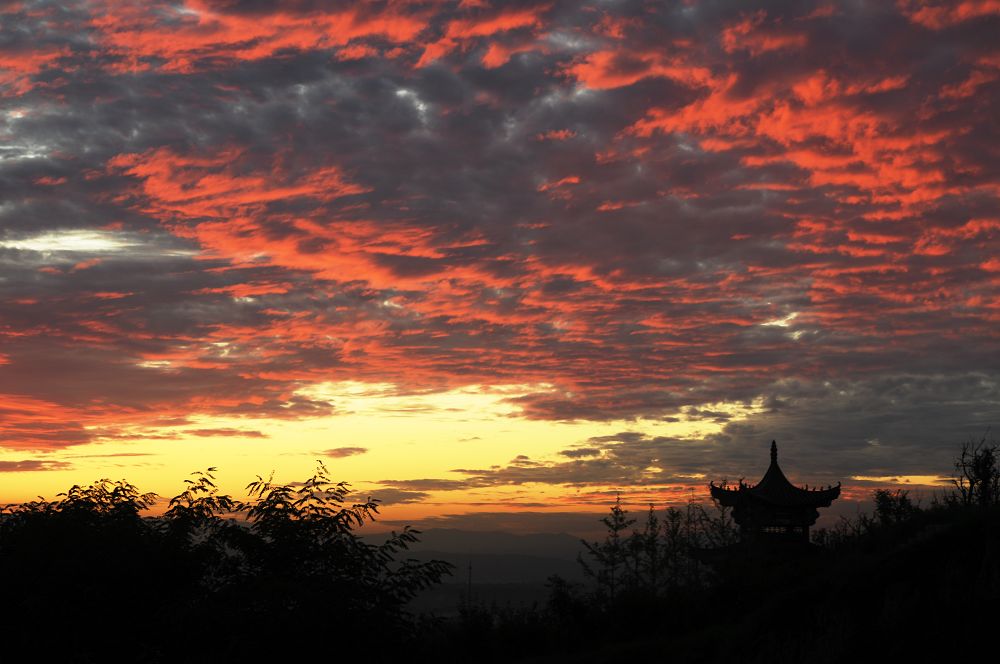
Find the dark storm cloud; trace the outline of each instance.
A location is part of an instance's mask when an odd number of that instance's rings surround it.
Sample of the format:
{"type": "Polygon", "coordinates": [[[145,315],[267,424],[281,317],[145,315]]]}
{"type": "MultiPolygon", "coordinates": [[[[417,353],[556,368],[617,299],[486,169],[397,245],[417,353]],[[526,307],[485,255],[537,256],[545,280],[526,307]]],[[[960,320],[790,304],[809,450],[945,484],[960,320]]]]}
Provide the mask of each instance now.
{"type": "MultiPolygon", "coordinates": [[[[219,414],[292,418],[329,415],[337,405],[303,396],[302,387],[339,379],[394,383],[415,390],[487,383],[553,385],[513,400],[528,418],[569,420],[698,419],[724,424],[722,434],[703,442],[633,440],[568,449],[557,464],[520,460],[501,469],[469,472],[463,484],[666,482],[680,473],[734,472],[742,449],[773,438],[801,441],[803,468],[837,475],[928,471],[945,460],[937,446],[997,420],[997,343],[997,126],[992,116],[1000,83],[996,14],[973,4],[735,3],[440,3],[192,2],[180,3],[26,3],[0,8],[0,381],[3,445],[41,450],[122,435],[157,417],[219,414]],[[718,404],[758,402],[767,407],[746,420],[718,404]],[[650,459],[664,459],[660,475],[643,475],[650,459]],[[695,465],[659,448],[701,455],[695,465]]],[[[388,486],[417,493],[457,486],[438,484],[388,486]]]]}

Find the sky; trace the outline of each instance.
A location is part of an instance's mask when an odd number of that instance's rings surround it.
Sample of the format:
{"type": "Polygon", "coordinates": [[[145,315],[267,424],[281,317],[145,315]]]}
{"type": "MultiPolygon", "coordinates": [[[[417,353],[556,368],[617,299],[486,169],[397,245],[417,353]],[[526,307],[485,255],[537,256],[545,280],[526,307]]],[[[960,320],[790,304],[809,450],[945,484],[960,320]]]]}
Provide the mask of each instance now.
{"type": "Polygon", "coordinates": [[[1000,424],[1000,124],[1000,1],[861,2],[391,0],[374,2],[224,0],[27,2],[0,1],[0,502],[23,501],[103,477],[124,478],[167,497],[179,492],[188,473],[214,466],[223,488],[237,494],[258,474],[286,481],[305,479],[320,460],[361,494],[382,498],[387,520],[471,527],[557,529],[614,501],[666,504],[704,497],[709,479],[759,479],[776,438],[787,475],[800,484],[844,483],[845,500],[860,499],[887,482],[929,491],[950,473],[959,444],[1000,424]]]}

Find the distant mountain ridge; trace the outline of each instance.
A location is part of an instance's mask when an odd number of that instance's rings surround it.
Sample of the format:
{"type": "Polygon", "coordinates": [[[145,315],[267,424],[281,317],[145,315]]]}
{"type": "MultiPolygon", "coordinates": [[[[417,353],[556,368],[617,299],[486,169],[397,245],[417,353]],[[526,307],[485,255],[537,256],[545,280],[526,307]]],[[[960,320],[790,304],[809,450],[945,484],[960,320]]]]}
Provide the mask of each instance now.
{"type": "MultiPolygon", "coordinates": [[[[466,531],[458,529],[434,528],[422,531],[417,542],[402,557],[423,561],[443,560],[454,565],[453,575],[445,579],[442,586],[428,594],[435,599],[428,600],[427,605],[437,609],[452,608],[457,604],[471,578],[475,595],[481,598],[500,596],[509,597],[515,604],[543,600],[547,593],[545,586],[550,576],[558,575],[570,581],[583,581],[584,577],[576,556],[583,548],[579,538],[563,533],[545,533],[517,534],[499,531],[466,531]],[[506,589],[496,589],[507,585],[506,589]]],[[[381,535],[369,535],[363,539],[375,543],[381,541],[381,535]]]]}
{"type": "Polygon", "coordinates": [[[445,583],[467,583],[470,573],[473,583],[508,584],[525,584],[542,585],[546,583],[549,577],[556,574],[568,580],[583,581],[582,567],[575,561],[560,558],[507,553],[495,554],[474,554],[429,550],[412,551],[410,557],[422,561],[443,560],[455,566],[453,575],[445,579],[445,583]]]}
{"type": "MultiPolygon", "coordinates": [[[[419,542],[411,546],[411,551],[415,553],[432,551],[453,554],[502,556],[501,555],[527,556],[556,559],[564,561],[576,561],[578,553],[583,549],[579,538],[565,533],[541,533],[519,534],[497,531],[467,531],[458,529],[433,528],[420,531],[419,542]]],[[[378,542],[385,536],[377,535],[364,536],[365,541],[378,542]]]]}

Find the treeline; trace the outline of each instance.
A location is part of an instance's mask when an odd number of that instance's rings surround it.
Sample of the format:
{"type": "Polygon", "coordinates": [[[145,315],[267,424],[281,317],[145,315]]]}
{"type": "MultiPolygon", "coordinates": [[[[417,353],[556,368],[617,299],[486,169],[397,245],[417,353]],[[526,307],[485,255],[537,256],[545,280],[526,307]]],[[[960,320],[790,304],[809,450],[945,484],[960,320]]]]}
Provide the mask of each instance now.
{"type": "Polygon", "coordinates": [[[418,562],[401,557],[418,533],[408,528],[375,546],[362,540],[354,531],[378,513],[378,501],[350,504],[348,484],[332,482],[322,464],[313,476],[302,483],[278,484],[259,478],[248,486],[248,501],[239,501],[218,492],[210,470],[186,481],[185,491],[171,499],[162,518],[142,516],[157,497],[123,481],[101,480],[89,486],[75,486],[54,501],[41,500],[5,508],[0,527],[0,569],[4,570],[0,620],[4,633],[1,661],[20,661],[31,651],[45,661],[92,662],[225,662],[259,658],[284,658],[316,652],[341,653],[371,649],[371,659],[388,661],[392,649],[405,648],[414,641],[419,625],[405,608],[414,595],[449,574],[450,565],[439,561],[418,562]]]}
{"type": "MultiPolygon", "coordinates": [[[[632,528],[637,520],[628,516],[619,496],[608,515],[602,519],[607,533],[604,540],[595,542],[581,541],[584,550],[579,557],[580,566],[595,585],[587,600],[596,605],[613,604],[622,595],[649,595],[654,597],[674,594],[683,590],[700,589],[712,581],[711,570],[698,560],[697,552],[728,547],[738,542],[739,531],[729,515],[730,510],[716,503],[710,507],[690,501],[684,508],[669,507],[660,515],[651,504],[639,530],[632,528]]],[[[561,581],[553,578],[552,585],[559,586],[561,581]]]]}
{"type": "Polygon", "coordinates": [[[827,548],[840,549],[866,545],[871,541],[890,535],[898,538],[901,530],[912,530],[941,521],[941,518],[963,513],[973,513],[977,510],[989,510],[1000,505],[1000,447],[984,438],[963,443],[954,464],[951,480],[951,490],[932,497],[929,506],[923,506],[912,498],[907,490],[877,489],[872,494],[874,509],[871,514],[860,514],[853,518],[842,518],[833,526],[815,531],[812,538],[815,543],[827,548]]]}
{"type": "Polygon", "coordinates": [[[643,520],[633,519],[618,501],[603,520],[607,533],[601,542],[584,542],[580,562],[591,582],[579,586],[553,576],[546,605],[530,607],[466,606],[440,642],[441,652],[450,649],[457,662],[477,648],[491,655],[489,661],[596,662],[682,661],[687,662],[832,662],[892,655],[925,661],[930,655],[951,656],[960,642],[985,636],[997,627],[996,607],[1000,601],[1000,446],[984,439],[963,444],[956,460],[951,488],[923,506],[905,490],[878,489],[871,493],[875,509],[813,532],[814,547],[802,556],[773,558],[750,555],[711,555],[738,541],[738,530],[724,507],[692,504],[658,513],[651,507],[643,520]]]}
{"type": "Polygon", "coordinates": [[[620,495],[601,522],[605,528],[605,537],[597,541],[582,540],[578,560],[587,583],[574,583],[555,575],[548,578],[548,600],[542,605],[513,607],[467,602],[460,607],[458,619],[437,624],[430,649],[425,644],[423,652],[435,652],[445,661],[476,661],[505,662],[540,656],[539,662],[565,656],[571,662],[653,633],[660,638],[696,628],[722,580],[718,571],[705,562],[703,553],[736,544],[740,532],[731,517],[731,510],[716,503],[706,505],[691,501],[682,507],[668,507],[660,512],[652,505],[637,519],[622,506],[620,495]]]}

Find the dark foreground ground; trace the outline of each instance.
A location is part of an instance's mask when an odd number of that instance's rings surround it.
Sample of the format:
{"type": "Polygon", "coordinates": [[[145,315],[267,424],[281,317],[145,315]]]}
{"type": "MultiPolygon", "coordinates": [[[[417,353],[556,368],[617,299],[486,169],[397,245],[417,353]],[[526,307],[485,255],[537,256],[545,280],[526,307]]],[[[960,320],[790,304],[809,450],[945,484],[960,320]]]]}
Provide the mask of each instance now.
{"type": "MultiPolygon", "coordinates": [[[[498,536],[483,538],[492,548],[458,554],[419,548],[413,534],[404,532],[374,544],[353,533],[370,515],[372,505],[346,505],[347,486],[331,482],[321,469],[313,479],[293,485],[252,484],[251,501],[240,503],[216,494],[207,474],[193,480],[162,518],[140,516],[152,498],[126,483],[102,481],[89,487],[74,487],[59,500],[8,507],[0,520],[0,662],[326,662],[737,662],[994,661],[1000,602],[1000,474],[993,490],[978,502],[957,497],[921,510],[902,493],[876,492],[877,513],[826,537],[825,545],[797,555],[748,555],[737,547],[708,566],[697,544],[712,532],[731,533],[726,516],[695,509],[668,511],[656,527],[635,528],[616,504],[608,520],[609,536],[586,553],[594,573],[585,577],[571,556],[578,544],[570,538],[541,542],[537,551],[498,536]],[[625,552],[610,578],[607,555],[625,552]],[[619,541],[610,536],[615,528],[629,536],[619,541]]],[[[428,533],[428,547],[448,535],[428,533]]]]}
{"type": "Polygon", "coordinates": [[[531,663],[737,662],[949,661],[968,658],[981,647],[995,653],[995,635],[1000,623],[1000,513],[994,510],[977,512],[942,512],[878,530],[831,551],[819,551],[803,559],[775,562],[757,561],[734,564],[721,584],[694,597],[625,598],[600,610],[581,601],[581,605],[537,610],[471,609],[442,627],[441,642],[421,655],[426,661],[511,661],[531,663]]]}

